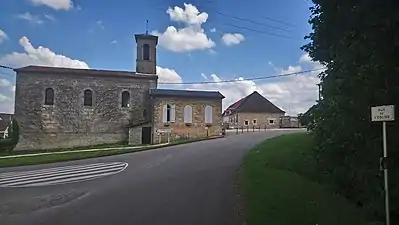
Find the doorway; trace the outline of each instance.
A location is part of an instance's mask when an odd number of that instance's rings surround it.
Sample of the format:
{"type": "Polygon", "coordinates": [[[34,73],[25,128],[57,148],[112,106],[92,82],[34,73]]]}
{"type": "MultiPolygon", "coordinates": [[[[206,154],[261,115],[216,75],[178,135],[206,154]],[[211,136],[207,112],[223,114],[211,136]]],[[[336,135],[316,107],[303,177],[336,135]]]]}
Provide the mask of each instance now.
{"type": "Polygon", "coordinates": [[[151,144],[151,127],[142,127],[142,144],[151,144]]]}

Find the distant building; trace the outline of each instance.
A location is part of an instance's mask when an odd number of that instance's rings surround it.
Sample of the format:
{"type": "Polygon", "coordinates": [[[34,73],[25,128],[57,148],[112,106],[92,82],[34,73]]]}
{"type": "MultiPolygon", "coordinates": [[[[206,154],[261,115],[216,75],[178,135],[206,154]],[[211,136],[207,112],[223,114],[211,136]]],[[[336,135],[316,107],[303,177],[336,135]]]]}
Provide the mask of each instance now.
{"type": "Polygon", "coordinates": [[[276,106],[271,102],[261,95],[256,91],[251,94],[243,98],[229,106],[223,113],[223,121],[228,121],[226,127],[232,128],[239,127],[250,127],[273,128],[280,128],[280,117],[284,116],[285,112],[276,106]]]}
{"type": "Polygon", "coordinates": [[[9,126],[13,116],[12,114],[0,113],[0,139],[3,139],[8,137],[8,126],[9,126]]]}
{"type": "Polygon", "coordinates": [[[280,117],[280,128],[299,128],[300,126],[299,120],[298,117],[292,116],[284,116],[280,117]]]}
{"type": "MultiPolygon", "coordinates": [[[[158,77],[156,73],[156,48],[159,37],[151,35],[134,35],[137,44],[136,71],[117,71],[86,69],[79,69],[32,66],[16,69],[15,116],[20,126],[20,138],[15,150],[68,148],[126,141],[133,145],[155,143],[159,141],[159,136],[165,135],[169,138],[181,138],[184,134],[189,138],[218,135],[221,128],[221,103],[223,96],[218,92],[208,92],[198,91],[194,92],[174,90],[157,90],[157,83],[158,77]]],[[[162,138],[162,142],[168,141],[162,138]]]]}

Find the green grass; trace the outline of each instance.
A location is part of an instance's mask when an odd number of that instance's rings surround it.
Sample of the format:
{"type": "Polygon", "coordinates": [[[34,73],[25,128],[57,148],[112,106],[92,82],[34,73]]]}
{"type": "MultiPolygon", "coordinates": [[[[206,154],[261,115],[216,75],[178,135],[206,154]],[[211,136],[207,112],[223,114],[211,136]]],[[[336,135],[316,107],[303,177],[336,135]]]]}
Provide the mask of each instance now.
{"type": "Polygon", "coordinates": [[[361,225],[366,224],[365,213],[360,209],[358,209],[346,199],[337,195],[333,188],[329,185],[319,182],[328,179],[328,175],[322,174],[317,170],[311,152],[313,145],[311,138],[307,133],[298,133],[277,137],[266,141],[251,150],[245,158],[242,173],[242,185],[244,193],[246,205],[246,216],[248,225],[354,225],[361,225]]]}
{"type": "Polygon", "coordinates": [[[112,148],[123,147],[127,147],[129,146],[127,142],[125,141],[121,142],[108,144],[102,144],[96,145],[82,146],[71,148],[62,148],[52,149],[48,149],[42,150],[44,149],[36,150],[30,150],[18,151],[4,152],[0,152],[0,156],[16,155],[27,154],[31,154],[49,152],[59,152],[75,150],[95,149],[112,148]]]}
{"type": "MultiPolygon", "coordinates": [[[[164,147],[194,142],[216,138],[215,137],[211,137],[209,138],[203,138],[190,140],[186,140],[176,141],[167,145],[157,146],[144,146],[140,148],[130,148],[132,149],[127,148],[121,149],[103,150],[83,152],[71,152],[59,154],[52,154],[33,156],[28,156],[9,158],[0,159],[0,167],[6,167],[19,166],[40,164],[51,163],[76,160],[92,158],[108,156],[143,151],[164,147]]],[[[37,151],[33,153],[38,153],[37,151]]]]}

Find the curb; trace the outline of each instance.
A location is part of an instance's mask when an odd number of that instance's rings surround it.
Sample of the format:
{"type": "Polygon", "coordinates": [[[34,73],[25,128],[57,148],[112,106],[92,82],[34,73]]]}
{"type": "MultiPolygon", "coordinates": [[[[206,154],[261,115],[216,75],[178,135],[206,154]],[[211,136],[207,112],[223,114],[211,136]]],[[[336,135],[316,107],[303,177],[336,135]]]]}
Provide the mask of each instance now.
{"type": "Polygon", "coordinates": [[[27,157],[39,156],[46,155],[68,154],[70,153],[89,152],[99,151],[118,150],[131,150],[136,149],[138,150],[134,152],[144,151],[147,150],[156,149],[162,147],[167,147],[176,145],[185,144],[202,141],[206,140],[210,140],[224,137],[222,136],[218,136],[214,137],[210,137],[205,139],[194,140],[185,142],[167,143],[158,144],[145,146],[120,147],[109,148],[89,149],[77,150],[73,150],[54,152],[48,152],[38,153],[26,154],[14,155],[4,156],[0,156],[0,159],[18,158],[27,157]]]}

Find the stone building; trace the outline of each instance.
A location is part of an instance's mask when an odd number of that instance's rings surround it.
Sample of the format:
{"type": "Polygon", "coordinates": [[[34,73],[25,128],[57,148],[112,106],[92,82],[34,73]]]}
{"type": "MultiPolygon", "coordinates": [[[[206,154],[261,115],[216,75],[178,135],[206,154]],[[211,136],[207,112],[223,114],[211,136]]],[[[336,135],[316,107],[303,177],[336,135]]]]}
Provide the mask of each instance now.
{"type": "MultiPolygon", "coordinates": [[[[87,69],[78,69],[35,66],[29,66],[16,69],[15,116],[20,126],[20,140],[16,147],[17,150],[66,148],[111,143],[129,141],[133,145],[152,143],[154,139],[154,124],[159,128],[160,109],[164,96],[156,95],[161,90],[156,90],[157,86],[156,63],[156,48],[159,37],[145,34],[143,35],[135,35],[137,45],[136,72],[87,69]]],[[[214,113],[212,127],[221,117],[221,99],[196,96],[173,100],[177,110],[180,109],[180,103],[193,101],[193,114],[195,118],[202,109],[197,109],[196,104],[210,104],[214,113]]],[[[191,129],[191,137],[204,136],[204,131],[191,129]]],[[[201,120],[193,119],[193,128],[202,127],[201,120]]],[[[170,128],[179,130],[180,126],[171,123],[170,128]]],[[[218,128],[210,128],[212,135],[217,133],[218,128]]],[[[180,116],[180,111],[176,110],[176,119],[180,116]]],[[[208,92],[197,91],[206,96],[208,92]]],[[[184,93],[176,89],[176,93],[184,93]]],[[[177,137],[180,132],[175,132],[177,137]]]]}
{"type": "Polygon", "coordinates": [[[223,120],[228,128],[245,127],[254,128],[280,128],[280,117],[284,116],[285,112],[276,106],[264,97],[257,92],[255,90],[254,92],[231,105],[223,112],[223,120]]]}
{"type": "Polygon", "coordinates": [[[195,91],[177,90],[154,89],[149,92],[154,106],[154,115],[153,126],[156,132],[156,134],[154,142],[165,142],[167,138],[180,139],[187,139],[221,135],[222,130],[222,123],[221,119],[222,109],[222,100],[224,96],[218,92],[195,91]]]}

